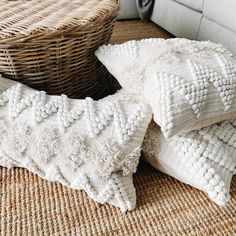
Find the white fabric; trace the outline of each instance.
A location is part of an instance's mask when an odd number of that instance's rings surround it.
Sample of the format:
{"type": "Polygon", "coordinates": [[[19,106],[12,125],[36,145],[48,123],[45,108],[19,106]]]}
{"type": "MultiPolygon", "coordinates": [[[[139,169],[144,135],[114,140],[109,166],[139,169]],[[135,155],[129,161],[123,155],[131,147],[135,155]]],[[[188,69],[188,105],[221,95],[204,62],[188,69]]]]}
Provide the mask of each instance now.
{"type": "Polygon", "coordinates": [[[236,161],[236,120],[226,121],[202,129],[198,131],[193,131],[187,134],[180,136],[176,136],[169,140],[165,139],[159,127],[153,122],[149,126],[147,133],[144,140],[143,147],[144,158],[152,165],[156,168],[167,174],[176,178],[181,181],[199,189],[207,193],[210,199],[219,205],[225,205],[229,199],[230,182],[235,171],[236,161]]]}
{"type": "Polygon", "coordinates": [[[199,27],[201,21],[202,15],[201,13],[191,9],[181,4],[171,0],[155,0],[151,20],[172,34],[178,37],[182,37],[190,39],[196,39],[199,27]]]}
{"type": "Polygon", "coordinates": [[[236,30],[236,0],[228,0],[224,1],[216,0],[155,0],[154,7],[151,18],[151,20],[169,32],[177,37],[180,37],[197,40],[211,40],[215,42],[219,42],[227,47],[236,55],[236,36],[235,38],[236,30]]]}
{"type": "Polygon", "coordinates": [[[52,181],[57,181],[72,188],[85,190],[92,199],[101,203],[107,202],[118,207],[123,211],[132,210],[136,203],[136,195],[132,180],[132,175],[136,170],[139,159],[141,146],[148,124],[151,119],[151,109],[137,97],[133,97],[123,91],[99,101],[93,101],[90,97],[83,100],[70,100],[65,95],[59,96],[49,96],[42,92],[36,91],[21,84],[1,77],[0,82],[1,93],[0,98],[0,165],[10,168],[15,167],[23,167],[45,179],[52,181]]]}
{"type": "Polygon", "coordinates": [[[208,19],[213,21],[236,33],[236,1],[234,0],[218,1],[220,0],[205,0],[204,7],[203,15],[208,19]]]}
{"type": "Polygon", "coordinates": [[[228,49],[232,51],[232,52],[236,57],[236,32],[234,32],[220,25],[213,21],[209,20],[205,17],[203,17],[200,27],[199,32],[197,39],[198,40],[210,40],[217,43],[223,43],[228,49]]]}
{"type": "Polygon", "coordinates": [[[171,137],[176,134],[180,134],[219,122],[236,116],[236,61],[229,52],[220,45],[209,42],[204,42],[192,41],[185,39],[147,39],[139,41],[131,41],[118,45],[105,45],[100,47],[96,52],[98,58],[117,79],[123,87],[129,91],[144,94],[152,108],[155,122],[161,127],[165,137],[171,137]]]}
{"type": "Polygon", "coordinates": [[[200,12],[203,10],[204,0],[173,0],[180,3],[184,5],[197,11],[201,11],[200,12]]]}

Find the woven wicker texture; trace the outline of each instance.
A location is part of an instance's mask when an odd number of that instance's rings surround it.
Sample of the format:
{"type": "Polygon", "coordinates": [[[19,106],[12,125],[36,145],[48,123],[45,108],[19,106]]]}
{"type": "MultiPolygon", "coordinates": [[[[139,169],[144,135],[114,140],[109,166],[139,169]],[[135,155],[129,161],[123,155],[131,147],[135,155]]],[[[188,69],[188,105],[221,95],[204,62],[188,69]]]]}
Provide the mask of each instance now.
{"type": "Polygon", "coordinates": [[[5,0],[1,0],[0,13],[0,71],[4,76],[21,82],[27,85],[40,90],[45,90],[50,94],[66,94],[70,97],[82,98],[89,96],[96,98],[102,97],[112,90],[113,80],[109,78],[106,69],[99,63],[93,53],[100,45],[109,41],[117,14],[118,0],[52,0],[48,1],[42,0],[19,0],[13,1],[5,0]]]}
{"type": "Polygon", "coordinates": [[[210,201],[202,192],[183,184],[172,178],[158,172],[145,164],[142,164],[134,178],[137,194],[138,204],[135,210],[123,215],[117,208],[107,205],[102,205],[95,203],[87,197],[84,192],[69,189],[59,184],[47,182],[23,169],[19,169],[9,170],[5,168],[0,168],[1,187],[0,194],[1,197],[0,202],[0,235],[97,235],[174,235],[231,235],[236,235],[236,175],[233,179],[231,189],[231,200],[227,207],[219,207],[210,201]]]}

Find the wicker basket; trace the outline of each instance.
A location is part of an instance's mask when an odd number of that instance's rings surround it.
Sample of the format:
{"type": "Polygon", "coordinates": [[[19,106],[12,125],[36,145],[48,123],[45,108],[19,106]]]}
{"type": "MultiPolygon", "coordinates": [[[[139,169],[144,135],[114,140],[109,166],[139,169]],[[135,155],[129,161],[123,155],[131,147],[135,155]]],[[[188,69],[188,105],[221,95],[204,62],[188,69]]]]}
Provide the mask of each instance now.
{"type": "Polygon", "coordinates": [[[13,1],[1,0],[0,7],[0,72],[6,77],[23,83],[34,88],[45,91],[50,94],[64,94],[74,98],[83,98],[87,96],[98,98],[112,92],[113,82],[105,68],[99,63],[94,54],[94,52],[100,45],[109,41],[117,14],[118,0],[52,0],[48,1],[42,0],[19,0],[13,1]]]}

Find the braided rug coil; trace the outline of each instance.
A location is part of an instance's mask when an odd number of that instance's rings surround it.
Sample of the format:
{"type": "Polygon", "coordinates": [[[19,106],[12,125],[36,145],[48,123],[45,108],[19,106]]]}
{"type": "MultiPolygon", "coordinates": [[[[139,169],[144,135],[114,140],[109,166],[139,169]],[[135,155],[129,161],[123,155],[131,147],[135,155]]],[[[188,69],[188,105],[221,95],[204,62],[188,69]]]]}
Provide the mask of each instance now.
{"type": "Polygon", "coordinates": [[[16,80],[36,89],[42,90],[46,90],[48,94],[65,94],[73,98],[82,98],[90,96],[96,99],[104,96],[112,92],[113,78],[108,78],[108,73],[105,68],[99,63],[93,52],[101,45],[108,42],[111,36],[117,13],[118,5],[118,0],[52,0],[48,1],[42,0],[0,0],[0,71],[5,77],[16,80]]]}
{"type": "Polygon", "coordinates": [[[13,170],[9,170],[5,168],[0,168],[0,178],[1,182],[0,197],[0,235],[97,235],[176,235],[236,235],[236,176],[234,176],[231,187],[231,202],[225,207],[219,207],[208,199],[203,192],[199,191],[155,170],[142,162],[135,176],[134,181],[137,193],[137,208],[130,212],[123,214],[117,208],[107,205],[101,205],[90,200],[83,191],[77,191],[64,187],[60,184],[56,183],[51,183],[40,178],[23,169],[17,168],[13,170]]]}

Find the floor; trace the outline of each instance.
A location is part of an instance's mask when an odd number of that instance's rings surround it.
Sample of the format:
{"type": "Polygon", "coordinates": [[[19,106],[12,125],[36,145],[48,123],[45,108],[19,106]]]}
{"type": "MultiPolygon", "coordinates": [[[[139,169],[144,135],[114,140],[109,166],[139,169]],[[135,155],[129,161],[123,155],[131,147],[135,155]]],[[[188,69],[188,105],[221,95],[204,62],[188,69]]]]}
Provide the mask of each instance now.
{"type": "Polygon", "coordinates": [[[173,37],[172,35],[163,29],[159,27],[155,24],[151,22],[146,22],[138,20],[131,20],[127,21],[118,21],[115,26],[113,34],[110,41],[112,44],[116,43],[120,43],[133,39],[138,40],[146,38],[168,38],[173,37]]]}

